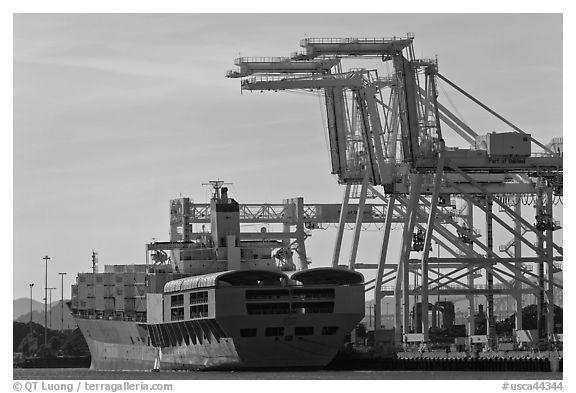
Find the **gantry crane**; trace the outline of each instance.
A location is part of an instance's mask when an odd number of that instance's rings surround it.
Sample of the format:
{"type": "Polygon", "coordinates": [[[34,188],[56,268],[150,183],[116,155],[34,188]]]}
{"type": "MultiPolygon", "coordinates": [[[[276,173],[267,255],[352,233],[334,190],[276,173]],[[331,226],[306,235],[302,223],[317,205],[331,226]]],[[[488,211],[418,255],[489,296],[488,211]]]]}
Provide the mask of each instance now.
{"type": "MultiPolygon", "coordinates": [[[[516,325],[521,330],[522,292],[537,293],[539,337],[547,343],[553,342],[553,287],[563,287],[554,281],[555,261],[562,261],[563,248],[553,243],[553,232],[559,228],[552,215],[553,198],[562,196],[562,144],[560,138],[544,145],[465,91],[438,72],[436,60],[414,58],[413,35],[404,37],[303,39],[300,44],[306,50],[286,58],[268,58],[264,61],[245,58],[235,60],[240,70],[228,72],[228,77],[251,77],[240,82],[243,90],[315,89],[324,91],[333,172],[346,187],[341,212],[345,216],[352,185],[361,184],[358,212],[365,202],[367,191],[380,197],[387,207],[382,246],[378,263],[375,284],[375,326],[379,329],[381,297],[392,294],[382,286],[394,280],[396,342],[410,340],[410,332],[420,333],[417,340],[426,343],[428,339],[429,294],[448,289],[451,284],[458,284],[469,300],[468,335],[474,335],[474,294],[485,294],[487,302],[487,335],[492,344],[495,335],[493,296],[499,293],[512,294],[516,300],[516,325]],[[510,133],[480,135],[437,101],[437,79],[446,83],[513,129],[510,133]],[[375,58],[392,65],[393,73],[382,79],[375,70],[363,69],[342,72],[340,60],[351,57],[367,59],[375,58]],[[386,264],[392,222],[395,213],[403,217],[402,244],[398,263],[386,264]],[[494,249],[493,228],[494,222],[513,235],[515,252],[507,258],[500,257],[494,249]],[[530,195],[535,195],[536,221],[533,225],[523,218],[518,199],[530,195]],[[445,146],[443,135],[444,129],[450,129],[473,147],[468,149],[445,146]],[[474,210],[484,212],[485,238],[483,242],[474,227],[474,210]],[[430,257],[432,239],[452,256],[450,258],[430,257]],[[410,295],[416,309],[420,298],[420,317],[410,321],[410,295]],[[481,270],[486,278],[486,287],[478,288],[474,281],[481,270]],[[514,222],[513,227],[493,211],[494,204],[514,222]],[[536,257],[522,257],[521,243],[532,251],[536,257]],[[452,199],[456,198],[464,206],[454,215],[452,199]],[[538,240],[535,246],[520,231],[533,233],[538,240]],[[412,270],[421,282],[411,287],[409,274],[412,270]],[[531,154],[532,143],[544,150],[540,155],[531,154]],[[536,275],[525,267],[534,263],[538,266],[536,275]],[[494,278],[500,281],[502,289],[495,289],[494,278]],[[419,258],[410,258],[411,253],[419,253],[419,258]]],[[[362,216],[358,213],[349,268],[354,269],[362,216]]],[[[337,266],[344,222],[340,220],[333,261],[337,266]]]]}

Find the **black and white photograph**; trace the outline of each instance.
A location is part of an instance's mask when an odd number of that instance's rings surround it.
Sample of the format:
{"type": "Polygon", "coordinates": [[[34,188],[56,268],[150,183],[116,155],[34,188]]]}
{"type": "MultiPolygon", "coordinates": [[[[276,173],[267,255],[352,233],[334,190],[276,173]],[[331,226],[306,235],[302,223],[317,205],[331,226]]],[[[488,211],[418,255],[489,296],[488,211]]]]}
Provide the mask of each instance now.
{"type": "Polygon", "coordinates": [[[13,391],[190,390],[190,381],[359,380],[394,391],[407,387],[461,390],[471,382],[491,391],[564,389],[563,246],[563,79],[564,15],[560,13],[391,13],[360,8],[361,13],[228,12],[223,13],[153,12],[13,12],[11,133],[12,217],[10,259],[12,271],[13,391]]]}

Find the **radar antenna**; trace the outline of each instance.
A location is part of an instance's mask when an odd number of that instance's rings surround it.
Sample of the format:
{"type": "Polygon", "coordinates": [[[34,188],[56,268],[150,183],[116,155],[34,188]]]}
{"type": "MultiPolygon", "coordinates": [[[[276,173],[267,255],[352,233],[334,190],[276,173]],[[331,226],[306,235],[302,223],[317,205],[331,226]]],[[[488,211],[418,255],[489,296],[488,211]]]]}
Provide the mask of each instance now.
{"type": "Polygon", "coordinates": [[[202,183],[203,186],[210,186],[213,188],[214,192],[212,199],[220,199],[221,197],[221,190],[224,185],[232,185],[233,183],[224,182],[224,181],[219,179],[217,180],[212,180],[207,183],[202,183]]]}

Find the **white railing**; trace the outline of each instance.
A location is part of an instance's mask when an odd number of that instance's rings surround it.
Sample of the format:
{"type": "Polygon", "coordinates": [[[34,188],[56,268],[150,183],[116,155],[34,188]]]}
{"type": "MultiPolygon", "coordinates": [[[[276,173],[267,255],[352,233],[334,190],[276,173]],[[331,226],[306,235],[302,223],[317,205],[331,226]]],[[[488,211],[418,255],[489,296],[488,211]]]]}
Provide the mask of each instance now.
{"type": "Polygon", "coordinates": [[[415,36],[408,34],[404,37],[388,37],[354,38],[305,38],[300,41],[300,46],[304,47],[311,44],[365,44],[365,43],[372,44],[381,44],[399,41],[412,40],[415,36]]]}
{"type": "Polygon", "coordinates": [[[238,66],[241,64],[246,63],[269,63],[288,62],[292,61],[292,59],[288,57],[242,57],[234,59],[234,64],[238,66]]]}

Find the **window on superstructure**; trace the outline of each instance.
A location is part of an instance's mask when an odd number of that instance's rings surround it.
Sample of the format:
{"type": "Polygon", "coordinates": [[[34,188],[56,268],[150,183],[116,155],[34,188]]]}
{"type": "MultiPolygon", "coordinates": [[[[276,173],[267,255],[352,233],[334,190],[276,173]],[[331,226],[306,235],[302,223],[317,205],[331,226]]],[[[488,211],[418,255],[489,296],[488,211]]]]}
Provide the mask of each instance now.
{"type": "Polygon", "coordinates": [[[123,277],[119,275],[118,274],[115,278],[115,282],[118,284],[122,283],[123,281],[123,277]]]}
{"type": "Polygon", "coordinates": [[[322,328],[322,335],[335,335],[338,331],[338,327],[336,326],[326,326],[322,328]]]}
{"type": "Polygon", "coordinates": [[[292,293],[294,298],[301,300],[307,300],[328,299],[334,299],[335,295],[335,291],[334,288],[295,288],[292,293]]]}
{"type": "Polygon", "coordinates": [[[253,337],[257,336],[257,329],[255,328],[241,328],[240,331],[240,336],[243,337],[253,337]]]}
{"type": "Polygon", "coordinates": [[[200,305],[190,306],[190,317],[191,319],[198,318],[204,318],[208,317],[208,305],[206,304],[202,304],[200,305]]]}
{"type": "Polygon", "coordinates": [[[248,315],[263,314],[290,314],[290,303],[247,303],[246,306],[248,315]]]}
{"type": "Polygon", "coordinates": [[[184,307],[179,307],[175,308],[172,308],[171,311],[171,320],[174,321],[183,320],[184,318],[184,307]]]}
{"type": "Polygon", "coordinates": [[[294,334],[297,336],[305,336],[314,335],[314,328],[312,327],[295,327],[295,329],[294,334]]]}
{"type": "Polygon", "coordinates": [[[292,312],[299,314],[322,313],[333,313],[334,307],[334,302],[296,302],[292,304],[292,312]]]}
{"type": "Polygon", "coordinates": [[[179,307],[184,305],[184,295],[182,294],[178,295],[172,295],[171,298],[171,307],[179,307]]]}
{"type": "Polygon", "coordinates": [[[206,291],[201,291],[199,292],[194,292],[190,293],[190,304],[196,304],[207,303],[208,301],[208,292],[206,291]]]}
{"type": "Polygon", "coordinates": [[[99,275],[97,275],[96,278],[96,283],[102,283],[103,281],[103,277],[99,275]]]}
{"type": "Polygon", "coordinates": [[[246,290],[246,300],[268,300],[281,299],[288,298],[290,292],[286,289],[262,289],[258,290],[246,290]]]}
{"type": "Polygon", "coordinates": [[[265,336],[283,336],[284,334],[284,328],[282,327],[269,327],[265,329],[265,336]]]}

